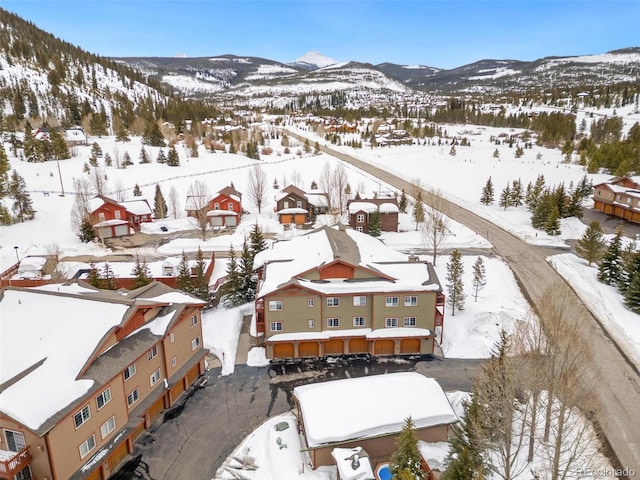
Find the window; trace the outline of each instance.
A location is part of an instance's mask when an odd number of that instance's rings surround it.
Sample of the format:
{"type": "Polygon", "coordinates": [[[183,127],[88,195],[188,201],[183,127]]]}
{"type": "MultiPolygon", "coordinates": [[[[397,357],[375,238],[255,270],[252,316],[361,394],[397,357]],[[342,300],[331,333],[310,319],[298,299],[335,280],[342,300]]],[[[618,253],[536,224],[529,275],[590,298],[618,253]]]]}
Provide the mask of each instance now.
{"type": "Polygon", "coordinates": [[[288,209],[289,207],[289,203],[288,201],[284,201],[283,204],[283,209],[288,209]]]}
{"type": "Polygon", "coordinates": [[[190,328],[192,328],[198,324],[198,319],[197,315],[195,315],[191,318],[190,323],[190,328]]]}
{"type": "Polygon", "coordinates": [[[309,298],[307,301],[307,306],[310,307],[314,307],[315,303],[315,300],[313,298],[309,298]]]}
{"type": "Polygon", "coordinates": [[[169,342],[172,343],[175,341],[175,333],[173,332],[171,332],[169,336],[169,342]]]}
{"type": "Polygon", "coordinates": [[[302,201],[296,201],[296,207],[298,208],[302,208],[302,201]]]}
{"type": "Polygon", "coordinates": [[[366,296],[353,296],[353,306],[366,306],[366,296]]]}
{"type": "Polygon", "coordinates": [[[283,322],[270,322],[270,331],[272,332],[283,331],[283,322]]]}
{"type": "Polygon", "coordinates": [[[404,306],[417,306],[417,296],[405,296],[404,299],[404,306]]]}
{"type": "Polygon", "coordinates": [[[160,368],[156,369],[150,377],[150,385],[152,386],[156,384],[160,379],[160,368]]]}
{"type": "Polygon", "coordinates": [[[124,376],[124,380],[126,381],[136,373],[136,370],[135,363],[130,365],[125,370],[123,374],[124,376]]]}
{"type": "Polygon", "coordinates": [[[315,324],[315,323],[314,319],[309,319],[308,322],[308,328],[314,328],[315,324]]]}
{"type": "Polygon", "coordinates": [[[416,325],[416,317],[404,317],[404,326],[407,327],[415,327],[416,325]]]}
{"type": "Polygon", "coordinates": [[[340,321],[340,319],[338,318],[327,318],[327,327],[331,328],[335,328],[339,327],[340,321]]]}
{"type": "Polygon", "coordinates": [[[363,227],[359,226],[357,226],[355,230],[358,232],[363,233],[363,227]]]}
{"type": "Polygon", "coordinates": [[[172,367],[176,367],[177,363],[177,359],[176,356],[173,356],[171,359],[171,365],[172,367]]]}
{"type": "Polygon", "coordinates": [[[115,417],[113,416],[110,418],[100,427],[102,439],[106,438],[115,428],[116,424],[115,423],[115,417]]]}
{"type": "Polygon", "coordinates": [[[94,435],[91,435],[88,439],[83,442],[79,447],[80,457],[83,458],[87,456],[96,446],[95,437],[94,435]]]}
{"type": "Polygon", "coordinates": [[[357,214],[356,221],[358,223],[364,223],[365,219],[365,215],[363,214],[357,214]]]}
{"type": "Polygon", "coordinates": [[[353,317],[353,325],[354,327],[358,327],[365,326],[366,324],[366,317],[353,317]]]}
{"type": "Polygon", "coordinates": [[[147,353],[147,357],[148,361],[151,361],[158,353],[157,345],[154,345],[147,353]]]}
{"type": "Polygon", "coordinates": [[[115,213],[115,219],[121,219],[121,212],[118,210],[116,210],[115,213]]]}
{"type": "Polygon", "coordinates": [[[200,341],[199,337],[195,337],[192,341],[192,351],[195,351],[200,345],[200,341]]]}
{"type": "Polygon", "coordinates": [[[269,302],[269,311],[279,311],[283,310],[283,305],[282,300],[272,300],[270,301],[269,302]]]}
{"type": "Polygon", "coordinates": [[[340,301],[339,297],[327,297],[327,306],[330,307],[338,307],[340,303],[340,301]]]}
{"type": "Polygon", "coordinates": [[[219,210],[220,208],[220,206],[218,202],[214,202],[213,209],[215,210],[219,210]]]}
{"type": "Polygon", "coordinates": [[[80,426],[90,419],[91,415],[90,414],[90,410],[89,405],[86,405],[79,411],[75,414],[74,415],[74,421],[75,427],[76,429],[80,427],[80,426]]]}
{"type": "Polygon", "coordinates": [[[385,318],[385,327],[397,327],[398,325],[398,319],[396,318],[385,318]]]}
{"type": "Polygon", "coordinates": [[[228,202],[228,211],[233,211],[234,209],[234,204],[232,202],[228,202]]]}
{"type": "Polygon", "coordinates": [[[4,430],[7,445],[7,449],[12,452],[19,452],[25,448],[26,444],[24,434],[20,432],[8,430],[4,430]]]}
{"type": "Polygon", "coordinates": [[[397,307],[399,304],[399,298],[397,297],[386,297],[385,306],[388,307],[397,307]]]}
{"type": "Polygon", "coordinates": [[[139,400],[139,392],[138,388],[137,388],[127,395],[127,403],[129,407],[139,400]]]}
{"type": "Polygon", "coordinates": [[[96,401],[97,409],[99,410],[111,400],[111,395],[110,388],[108,388],[105,390],[100,394],[96,397],[96,401]]]}

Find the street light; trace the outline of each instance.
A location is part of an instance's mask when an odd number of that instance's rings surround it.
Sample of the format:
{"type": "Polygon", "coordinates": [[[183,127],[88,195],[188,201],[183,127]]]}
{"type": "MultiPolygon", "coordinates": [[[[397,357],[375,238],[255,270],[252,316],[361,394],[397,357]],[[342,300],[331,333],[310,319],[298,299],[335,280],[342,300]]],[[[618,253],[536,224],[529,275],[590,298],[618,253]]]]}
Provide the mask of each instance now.
{"type": "Polygon", "coordinates": [[[18,253],[18,248],[19,248],[18,246],[14,246],[15,251],[18,264],[20,261],[18,253]]]}

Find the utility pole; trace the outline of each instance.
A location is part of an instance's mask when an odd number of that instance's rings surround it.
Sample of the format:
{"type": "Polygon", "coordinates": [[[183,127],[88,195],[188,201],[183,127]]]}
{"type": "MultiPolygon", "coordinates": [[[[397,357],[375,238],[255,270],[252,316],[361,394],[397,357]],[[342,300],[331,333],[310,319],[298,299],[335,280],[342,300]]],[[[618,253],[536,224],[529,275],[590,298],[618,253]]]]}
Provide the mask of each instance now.
{"type": "Polygon", "coordinates": [[[58,169],[59,177],[61,188],[61,196],[63,197],[65,196],[63,182],[61,172],[58,155],[56,155],[57,169],[58,169]]]}

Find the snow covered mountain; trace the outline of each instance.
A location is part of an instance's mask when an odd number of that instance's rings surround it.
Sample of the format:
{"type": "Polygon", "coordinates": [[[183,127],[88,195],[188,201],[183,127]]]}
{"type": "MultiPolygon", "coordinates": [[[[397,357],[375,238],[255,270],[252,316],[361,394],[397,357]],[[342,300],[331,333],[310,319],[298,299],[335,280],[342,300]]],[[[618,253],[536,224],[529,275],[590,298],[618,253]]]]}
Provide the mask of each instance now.
{"type": "Polygon", "coordinates": [[[331,58],[324,56],[320,52],[316,51],[311,51],[303,55],[294,61],[291,65],[308,70],[313,70],[331,65],[338,63],[337,61],[331,58]]]}

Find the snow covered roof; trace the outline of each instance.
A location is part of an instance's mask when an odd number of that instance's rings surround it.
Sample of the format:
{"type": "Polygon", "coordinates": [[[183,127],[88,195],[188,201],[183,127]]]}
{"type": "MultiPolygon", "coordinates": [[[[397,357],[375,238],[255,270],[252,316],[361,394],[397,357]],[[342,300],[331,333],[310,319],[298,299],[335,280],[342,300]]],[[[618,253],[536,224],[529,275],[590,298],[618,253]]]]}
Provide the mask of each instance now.
{"type": "Polygon", "coordinates": [[[47,259],[46,257],[40,257],[31,256],[23,258],[20,262],[19,267],[19,272],[34,271],[41,271],[46,263],[47,259]]]}
{"type": "Polygon", "coordinates": [[[371,213],[375,212],[378,208],[378,206],[370,202],[351,202],[349,205],[349,215],[361,211],[363,211],[367,213],[371,213]]]}
{"type": "Polygon", "coordinates": [[[129,223],[125,220],[121,219],[112,219],[108,220],[104,220],[106,221],[99,222],[93,225],[94,228],[106,227],[111,226],[125,225],[129,223]]]}
{"type": "Polygon", "coordinates": [[[456,423],[458,419],[444,392],[436,380],[414,372],[401,372],[310,384],[296,387],[293,394],[298,401],[308,447],[317,448],[341,442],[351,441],[400,433],[407,417],[411,417],[415,427],[419,429],[456,423]]]}
{"type": "Polygon", "coordinates": [[[122,321],[130,302],[106,302],[77,295],[52,294],[41,290],[22,290],[6,289],[0,302],[2,329],[0,340],[0,383],[3,387],[0,396],[0,410],[35,431],[50,417],[87,392],[93,384],[92,380],[76,378],[106,333],[122,321]]]}
{"type": "Polygon", "coordinates": [[[324,226],[307,234],[296,237],[290,240],[274,243],[271,248],[257,254],[254,261],[254,268],[264,267],[263,282],[258,293],[259,298],[287,284],[294,283],[322,293],[351,293],[361,291],[417,291],[440,290],[439,282],[433,269],[421,262],[408,262],[406,256],[386,246],[376,238],[349,228],[324,226]],[[341,279],[314,281],[299,278],[303,273],[335,261],[340,261],[354,266],[368,269],[372,276],[363,282],[341,279]]]}
{"type": "Polygon", "coordinates": [[[229,216],[237,216],[238,214],[237,212],[228,210],[210,210],[206,212],[208,217],[229,216]]]}
{"type": "Polygon", "coordinates": [[[307,201],[315,207],[328,207],[328,199],[325,193],[306,193],[307,201]]]}
{"type": "Polygon", "coordinates": [[[385,203],[380,204],[380,212],[383,213],[399,213],[399,207],[396,205],[392,203],[385,202],[385,203]]]}
{"type": "Polygon", "coordinates": [[[306,214],[309,212],[305,209],[301,208],[287,208],[285,209],[280,210],[277,212],[279,215],[290,214],[306,214]]]}
{"type": "Polygon", "coordinates": [[[129,212],[135,215],[148,215],[152,214],[152,210],[147,200],[145,199],[132,199],[121,202],[121,205],[129,212]]]}
{"type": "Polygon", "coordinates": [[[336,448],[332,450],[331,454],[335,461],[339,474],[340,480],[375,480],[372,469],[370,459],[360,446],[354,448],[336,448]]]}
{"type": "Polygon", "coordinates": [[[364,337],[368,339],[393,338],[420,337],[429,337],[433,334],[429,329],[425,329],[412,327],[405,327],[385,328],[373,330],[370,328],[359,328],[340,330],[327,330],[312,332],[295,332],[272,335],[268,338],[267,342],[280,342],[326,340],[336,337],[364,337]]]}
{"type": "Polygon", "coordinates": [[[93,212],[106,203],[101,197],[94,197],[88,201],[88,207],[90,212],[93,212]]]}

